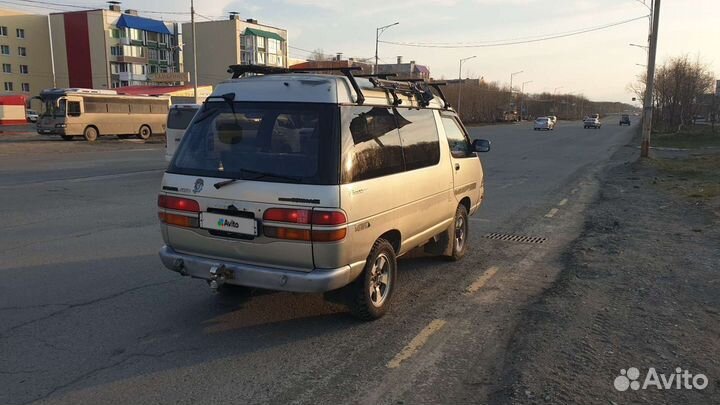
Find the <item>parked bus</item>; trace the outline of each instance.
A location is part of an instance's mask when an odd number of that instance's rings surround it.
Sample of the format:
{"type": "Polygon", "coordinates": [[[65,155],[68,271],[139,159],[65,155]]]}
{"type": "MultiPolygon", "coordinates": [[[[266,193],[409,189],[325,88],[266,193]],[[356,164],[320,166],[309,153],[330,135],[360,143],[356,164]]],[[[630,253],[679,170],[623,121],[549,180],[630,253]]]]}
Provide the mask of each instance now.
{"type": "Polygon", "coordinates": [[[135,137],[146,140],[153,134],[164,134],[166,130],[166,119],[170,104],[170,97],[131,96],[119,95],[114,90],[102,90],[68,88],[64,89],[50,89],[42,91],[39,97],[43,107],[37,126],[38,133],[59,135],[67,141],[76,136],[82,136],[89,142],[95,141],[98,136],[115,135],[121,138],[135,137]]]}

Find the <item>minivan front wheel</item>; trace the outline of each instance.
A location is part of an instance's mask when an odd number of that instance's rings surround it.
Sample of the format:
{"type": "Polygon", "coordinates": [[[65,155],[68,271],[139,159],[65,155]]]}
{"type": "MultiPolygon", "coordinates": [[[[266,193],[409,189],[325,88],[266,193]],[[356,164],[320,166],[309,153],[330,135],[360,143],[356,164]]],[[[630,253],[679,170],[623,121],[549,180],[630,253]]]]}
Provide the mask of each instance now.
{"type": "Polygon", "coordinates": [[[464,204],[459,204],[456,210],[453,226],[452,239],[451,238],[452,247],[451,254],[447,256],[449,260],[456,261],[461,259],[465,254],[467,250],[467,245],[469,232],[468,219],[468,211],[464,204]]]}
{"type": "Polygon", "coordinates": [[[357,318],[368,321],[380,318],[386,313],[393,290],[396,278],[397,264],[394,248],[389,242],[383,239],[378,239],[373,246],[365,264],[363,271],[355,281],[348,286],[348,297],[347,304],[352,314],[357,318]]]}

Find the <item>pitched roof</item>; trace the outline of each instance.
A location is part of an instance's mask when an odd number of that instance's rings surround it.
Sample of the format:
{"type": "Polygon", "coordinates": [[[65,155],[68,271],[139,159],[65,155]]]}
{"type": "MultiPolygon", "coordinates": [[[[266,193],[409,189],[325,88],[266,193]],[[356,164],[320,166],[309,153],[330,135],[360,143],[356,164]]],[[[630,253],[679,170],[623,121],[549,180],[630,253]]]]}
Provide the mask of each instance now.
{"type": "Polygon", "coordinates": [[[117,24],[117,27],[122,28],[130,28],[163,34],[172,34],[162,21],[127,14],[123,14],[120,18],[117,24]]]}

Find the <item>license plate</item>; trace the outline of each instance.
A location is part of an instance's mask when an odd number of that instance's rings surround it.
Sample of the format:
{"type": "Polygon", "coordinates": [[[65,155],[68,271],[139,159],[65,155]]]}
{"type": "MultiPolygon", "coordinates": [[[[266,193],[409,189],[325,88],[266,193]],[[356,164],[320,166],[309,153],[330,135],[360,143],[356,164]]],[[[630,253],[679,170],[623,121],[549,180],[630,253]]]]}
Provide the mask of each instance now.
{"type": "Polygon", "coordinates": [[[253,218],[249,218],[225,215],[206,212],[202,212],[200,216],[200,228],[234,233],[257,236],[257,221],[253,218]]]}

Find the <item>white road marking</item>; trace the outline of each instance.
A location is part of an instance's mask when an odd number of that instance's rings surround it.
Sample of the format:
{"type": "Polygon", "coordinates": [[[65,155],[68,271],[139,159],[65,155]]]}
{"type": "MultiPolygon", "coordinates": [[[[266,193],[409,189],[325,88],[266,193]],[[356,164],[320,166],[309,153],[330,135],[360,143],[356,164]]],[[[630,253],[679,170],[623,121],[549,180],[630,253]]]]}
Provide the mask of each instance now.
{"type": "Polygon", "coordinates": [[[554,217],[554,215],[560,210],[557,208],[552,208],[545,216],[546,218],[550,218],[554,217]]]}
{"type": "Polygon", "coordinates": [[[427,341],[429,337],[438,331],[445,325],[446,321],[442,319],[435,319],[416,335],[393,359],[388,362],[386,366],[389,368],[398,368],[402,362],[406,360],[416,353],[427,341]]]}
{"type": "Polygon", "coordinates": [[[473,222],[492,222],[488,219],[482,218],[470,217],[469,220],[473,222]]]}
{"type": "Polygon", "coordinates": [[[477,291],[485,285],[498,271],[498,267],[492,266],[487,270],[476,280],[467,288],[467,294],[471,294],[477,291]]]}
{"type": "Polygon", "coordinates": [[[558,206],[564,206],[568,201],[568,199],[566,198],[562,200],[558,203],[558,206]]]}

